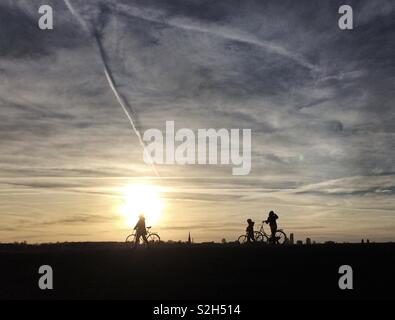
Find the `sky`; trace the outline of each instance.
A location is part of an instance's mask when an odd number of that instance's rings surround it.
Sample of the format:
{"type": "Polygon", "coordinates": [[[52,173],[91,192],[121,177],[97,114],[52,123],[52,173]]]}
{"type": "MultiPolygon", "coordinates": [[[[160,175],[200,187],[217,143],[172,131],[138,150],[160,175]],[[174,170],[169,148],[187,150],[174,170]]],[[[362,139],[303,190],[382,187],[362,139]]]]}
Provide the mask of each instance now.
{"type": "Polygon", "coordinates": [[[61,0],[45,1],[54,9],[54,30],[39,30],[38,25],[40,0],[1,0],[0,9],[0,242],[28,241],[32,243],[62,241],[123,241],[131,228],[119,211],[125,200],[123,190],[131,185],[152,185],[159,188],[163,206],[160,217],[152,227],[165,240],[186,240],[189,232],[195,241],[232,241],[245,232],[246,218],[253,218],[257,227],[272,209],[279,215],[279,227],[301,239],[309,237],[317,241],[360,241],[362,237],[375,241],[395,241],[395,59],[395,4],[392,0],[368,1],[268,0],[264,1],[144,0],[69,0],[82,19],[100,35],[110,69],[119,91],[133,108],[140,133],[153,127],[164,131],[166,121],[174,121],[176,128],[230,128],[252,129],[251,172],[245,176],[231,176],[231,165],[157,165],[158,178],[150,165],[145,164],[141,146],[105,77],[102,61],[94,41],[61,0]],[[340,30],[338,9],[341,4],[351,4],[354,14],[354,30],[340,30]]]}

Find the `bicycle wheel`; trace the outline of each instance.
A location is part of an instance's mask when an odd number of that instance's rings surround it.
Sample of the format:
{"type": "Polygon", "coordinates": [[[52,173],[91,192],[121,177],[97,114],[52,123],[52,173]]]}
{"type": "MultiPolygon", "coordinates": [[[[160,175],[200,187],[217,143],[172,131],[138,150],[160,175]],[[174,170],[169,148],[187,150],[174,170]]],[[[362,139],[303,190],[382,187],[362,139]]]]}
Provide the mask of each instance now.
{"type": "Polygon", "coordinates": [[[283,231],[279,230],[277,230],[275,236],[276,234],[276,243],[278,244],[282,244],[286,243],[287,239],[287,237],[285,233],[283,231]]]}
{"type": "Polygon", "coordinates": [[[269,241],[268,240],[267,236],[263,234],[263,233],[259,231],[255,231],[254,233],[254,237],[256,242],[261,242],[265,243],[269,241]]]}
{"type": "Polygon", "coordinates": [[[247,239],[246,235],[243,235],[239,237],[237,241],[238,241],[239,244],[243,244],[247,243],[247,239]]]}
{"type": "MultiPolygon", "coordinates": [[[[136,236],[135,234],[132,234],[128,236],[125,241],[127,245],[135,246],[136,236]]],[[[144,239],[143,241],[143,237],[140,237],[139,240],[138,245],[140,246],[145,244],[144,239]]]]}
{"type": "Polygon", "coordinates": [[[151,245],[158,245],[160,243],[160,239],[159,235],[155,233],[152,233],[147,236],[148,243],[151,245]]]}

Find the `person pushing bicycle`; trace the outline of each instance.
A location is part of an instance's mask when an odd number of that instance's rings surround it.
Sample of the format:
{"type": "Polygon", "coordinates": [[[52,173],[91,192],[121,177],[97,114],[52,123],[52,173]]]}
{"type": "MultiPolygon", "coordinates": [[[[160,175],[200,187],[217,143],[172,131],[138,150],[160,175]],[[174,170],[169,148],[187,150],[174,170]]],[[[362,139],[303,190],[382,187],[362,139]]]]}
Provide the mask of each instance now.
{"type": "Polygon", "coordinates": [[[279,218],[277,214],[276,214],[272,211],[270,211],[269,214],[268,218],[264,222],[267,224],[269,224],[271,231],[271,239],[272,243],[275,243],[276,239],[275,236],[277,229],[277,224],[276,220],[279,218]]]}
{"type": "Polygon", "coordinates": [[[254,223],[251,219],[247,219],[247,221],[248,225],[246,229],[247,235],[247,241],[250,242],[255,242],[254,231],[254,223]]]}
{"type": "Polygon", "coordinates": [[[139,214],[139,219],[137,223],[134,228],[135,231],[136,229],[136,235],[135,246],[134,244],[135,248],[139,242],[140,238],[141,237],[142,237],[145,243],[148,244],[148,241],[146,235],[147,233],[145,221],[145,218],[143,214],[139,214]]]}

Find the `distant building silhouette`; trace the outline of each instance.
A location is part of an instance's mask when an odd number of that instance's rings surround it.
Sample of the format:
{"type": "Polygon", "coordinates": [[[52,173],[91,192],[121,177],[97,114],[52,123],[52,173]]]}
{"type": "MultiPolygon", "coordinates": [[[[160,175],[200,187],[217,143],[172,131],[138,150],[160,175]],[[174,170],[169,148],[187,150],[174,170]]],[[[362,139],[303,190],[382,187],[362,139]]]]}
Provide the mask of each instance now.
{"type": "Polygon", "coordinates": [[[301,240],[297,240],[296,243],[298,245],[303,245],[303,241],[301,240]]]}
{"type": "Polygon", "coordinates": [[[330,245],[336,244],[336,242],[329,240],[331,241],[327,241],[323,244],[330,245]]]}
{"type": "Polygon", "coordinates": [[[191,244],[192,243],[191,238],[190,232],[189,231],[188,240],[188,244],[191,244]]]}
{"type": "Polygon", "coordinates": [[[306,240],[306,245],[311,245],[311,239],[307,237],[306,240]]]}
{"type": "Polygon", "coordinates": [[[294,234],[292,233],[290,233],[289,244],[293,245],[294,243],[294,234]]]}

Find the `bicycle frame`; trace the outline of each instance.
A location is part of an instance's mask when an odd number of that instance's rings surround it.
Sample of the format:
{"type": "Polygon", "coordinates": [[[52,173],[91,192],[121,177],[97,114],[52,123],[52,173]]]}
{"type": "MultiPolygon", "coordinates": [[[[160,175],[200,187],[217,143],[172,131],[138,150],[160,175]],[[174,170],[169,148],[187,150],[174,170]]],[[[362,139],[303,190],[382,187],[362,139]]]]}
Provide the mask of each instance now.
{"type": "MultiPolygon", "coordinates": [[[[265,231],[264,227],[264,223],[263,222],[260,226],[259,232],[260,232],[266,236],[269,237],[271,236],[271,234],[267,234],[265,231]]],[[[277,229],[276,231],[284,232],[284,230],[282,229],[277,229]]]]}
{"type": "Polygon", "coordinates": [[[271,234],[267,234],[265,231],[264,227],[264,223],[262,222],[260,226],[259,232],[260,232],[265,236],[269,238],[270,236],[271,238],[271,234]]]}
{"type": "MultiPolygon", "coordinates": [[[[133,234],[128,235],[125,241],[127,242],[131,242],[135,243],[136,241],[136,236],[137,236],[136,232],[131,233],[133,234]]],[[[148,238],[152,235],[157,237],[159,240],[160,242],[160,238],[158,234],[150,231],[151,227],[146,227],[146,238],[148,238]]]]}

